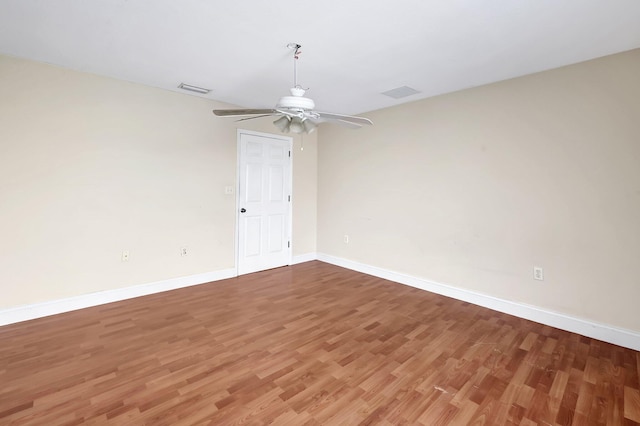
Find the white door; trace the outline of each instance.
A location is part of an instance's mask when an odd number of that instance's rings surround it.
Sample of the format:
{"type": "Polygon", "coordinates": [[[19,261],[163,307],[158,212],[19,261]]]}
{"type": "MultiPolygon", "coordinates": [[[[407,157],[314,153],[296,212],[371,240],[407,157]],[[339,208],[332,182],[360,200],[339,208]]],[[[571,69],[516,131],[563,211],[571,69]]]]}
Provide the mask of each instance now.
{"type": "Polygon", "coordinates": [[[291,262],[290,234],[291,230],[291,138],[280,137],[251,132],[239,131],[239,179],[238,202],[238,271],[239,275],[287,265],[291,262]]]}

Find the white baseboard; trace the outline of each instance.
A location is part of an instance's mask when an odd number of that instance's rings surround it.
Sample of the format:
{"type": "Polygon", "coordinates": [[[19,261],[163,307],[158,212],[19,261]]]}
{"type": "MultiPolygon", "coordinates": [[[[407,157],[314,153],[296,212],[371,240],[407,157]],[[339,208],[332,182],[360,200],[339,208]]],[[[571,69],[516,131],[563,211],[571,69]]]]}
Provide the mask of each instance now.
{"type": "MultiPolygon", "coordinates": [[[[374,276],[467,302],[501,312],[632,349],[640,351],[640,332],[620,328],[579,318],[533,306],[497,298],[491,296],[420,278],[321,253],[309,253],[292,257],[292,265],[314,260],[318,260],[374,276]]],[[[85,308],[189,286],[236,277],[236,269],[221,270],[106,291],[46,302],[0,310],[0,326],[85,308]]]]}
{"type": "Polygon", "coordinates": [[[235,268],[187,276],[139,285],[93,293],[62,299],[0,310],[0,326],[85,308],[166,291],[230,278],[237,276],[235,268]]]}
{"type": "Polygon", "coordinates": [[[292,264],[293,265],[310,261],[317,260],[318,258],[317,253],[313,252],[314,253],[305,253],[307,254],[293,256],[291,265],[292,264]]]}
{"type": "Polygon", "coordinates": [[[364,264],[346,259],[318,253],[317,259],[321,261],[410,286],[474,304],[529,320],[586,336],[635,350],[640,351],[640,332],[616,327],[609,325],[571,316],[534,306],[506,300],[459,288],[364,264]]]}

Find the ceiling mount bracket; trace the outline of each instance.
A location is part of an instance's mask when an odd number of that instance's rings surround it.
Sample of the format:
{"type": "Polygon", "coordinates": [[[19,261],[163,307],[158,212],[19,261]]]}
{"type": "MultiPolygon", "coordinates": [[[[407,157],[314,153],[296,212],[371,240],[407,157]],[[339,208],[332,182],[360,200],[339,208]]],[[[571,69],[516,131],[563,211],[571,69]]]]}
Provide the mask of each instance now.
{"type": "Polygon", "coordinates": [[[296,43],[288,43],[287,46],[288,49],[294,50],[294,55],[295,59],[298,59],[299,54],[302,53],[299,49],[302,47],[300,44],[296,43]]]}

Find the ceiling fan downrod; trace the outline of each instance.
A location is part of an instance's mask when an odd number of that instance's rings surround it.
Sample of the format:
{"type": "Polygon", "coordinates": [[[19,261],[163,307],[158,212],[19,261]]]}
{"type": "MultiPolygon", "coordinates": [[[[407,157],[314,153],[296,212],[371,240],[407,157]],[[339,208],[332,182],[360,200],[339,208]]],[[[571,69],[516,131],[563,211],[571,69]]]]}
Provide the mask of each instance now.
{"type": "Polygon", "coordinates": [[[298,88],[299,87],[297,83],[297,60],[299,59],[299,55],[303,52],[299,49],[302,47],[300,44],[294,43],[290,43],[286,46],[290,49],[294,50],[293,59],[294,57],[294,82],[293,86],[294,88],[298,88]]]}

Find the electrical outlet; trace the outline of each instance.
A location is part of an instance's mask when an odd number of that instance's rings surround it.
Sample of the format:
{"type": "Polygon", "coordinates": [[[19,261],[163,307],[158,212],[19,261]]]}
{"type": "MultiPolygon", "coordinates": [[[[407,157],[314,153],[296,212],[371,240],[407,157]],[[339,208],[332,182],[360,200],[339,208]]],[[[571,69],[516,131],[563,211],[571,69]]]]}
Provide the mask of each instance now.
{"type": "Polygon", "coordinates": [[[534,266],[533,269],[533,278],[536,280],[543,281],[544,279],[543,269],[542,267],[534,266]]]}
{"type": "Polygon", "coordinates": [[[124,250],[122,253],[121,261],[124,262],[128,262],[129,260],[130,254],[128,250],[124,250]]]}
{"type": "Polygon", "coordinates": [[[187,256],[188,253],[187,248],[188,247],[184,246],[180,248],[180,253],[182,257],[187,256]]]}
{"type": "Polygon", "coordinates": [[[344,235],[343,240],[345,244],[348,244],[349,242],[349,237],[348,235],[344,235]]]}

